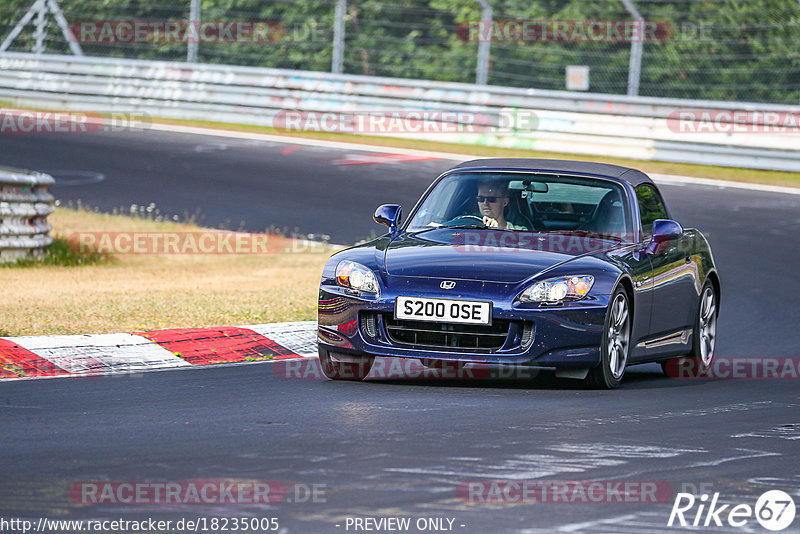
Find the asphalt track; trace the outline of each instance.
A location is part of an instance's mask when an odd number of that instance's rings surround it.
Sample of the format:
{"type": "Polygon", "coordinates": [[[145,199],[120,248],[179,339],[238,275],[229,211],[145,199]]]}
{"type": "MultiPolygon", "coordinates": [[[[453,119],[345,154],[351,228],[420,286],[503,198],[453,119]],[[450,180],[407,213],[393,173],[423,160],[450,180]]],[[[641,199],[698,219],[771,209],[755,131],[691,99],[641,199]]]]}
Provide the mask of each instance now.
{"type": "MultiPolygon", "coordinates": [[[[783,489],[800,502],[800,391],[797,380],[677,380],[663,377],[655,365],[630,368],[620,390],[595,392],[545,374],[532,379],[501,378],[466,380],[395,379],[343,384],[319,379],[284,379],[273,362],[85,379],[54,379],[0,383],[2,474],[0,478],[0,517],[95,519],[277,517],[284,532],[347,532],[347,518],[411,517],[413,533],[416,518],[450,518],[453,532],[682,532],[688,529],[667,526],[673,498],[654,503],[589,503],[580,501],[529,504],[464,502],[456,490],[468,481],[657,481],[679,491],[719,493],[719,503],[753,504],[766,489],[783,489]],[[289,502],[266,505],[232,504],[206,505],[79,505],[68,499],[69,486],[84,481],[180,481],[220,479],[279,481],[290,489],[289,502]],[[315,503],[290,491],[315,485],[321,490],[315,503]]],[[[331,236],[332,242],[351,242],[380,230],[370,219],[375,205],[394,201],[408,207],[448,161],[360,165],[340,165],[358,153],[286,144],[147,132],[94,136],[0,136],[2,164],[65,172],[54,191],[61,200],[78,200],[103,209],[154,202],[166,213],[201,212],[203,222],[259,230],[271,225],[331,236]],[[103,181],[79,180],[89,173],[103,174],[103,181]]],[[[712,245],[723,285],[716,357],[732,358],[796,357],[798,344],[797,268],[800,197],[703,186],[662,186],[662,190],[676,220],[704,230],[712,245]]],[[[765,532],[752,517],[744,527],[700,527],[699,532],[765,532]]],[[[797,532],[800,518],[788,531],[797,532]]]]}
{"type": "MultiPolygon", "coordinates": [[[[159,132],[104,135],[0,136],[0,157],[6,165],[49,171],[56,179],[58,184],[52,189],[57,198],[66,203],[79,201],[105,211],[155,204],[165,214],[193,218],[204,225],[258,231],[271,227],[290,232],[329,234],[333,243],[351,243],[380,233],[380,228],[371,220],[375,208],[382,203],[400,203],[408,210],[437,174],[448,166],[448,161],[384,164],[361,164],[364,160],[348,159],[348,152],[298,145],[159,132]]],[[[368,160],[375,160],[376,154],[367,154],[368,160]]]]}

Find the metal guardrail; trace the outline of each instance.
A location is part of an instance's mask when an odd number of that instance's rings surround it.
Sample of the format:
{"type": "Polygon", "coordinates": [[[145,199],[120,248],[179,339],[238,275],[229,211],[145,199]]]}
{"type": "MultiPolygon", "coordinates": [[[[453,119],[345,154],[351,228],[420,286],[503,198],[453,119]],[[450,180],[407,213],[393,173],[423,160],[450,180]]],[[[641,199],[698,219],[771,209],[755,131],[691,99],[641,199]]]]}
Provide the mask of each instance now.
{"type": "Polygon", "coordinates": [[[777,170],[800,171],[800,126],[790,126],[780,131],[738,132],[677,131],[671,122],[679,111],[706,112],[721,124],[747,129],[759,129],[757,112],[769,112],[800,118],[800,107],[751,103],[683,100],[513,88],[237,66],[14,53],[0,54],[0,99],[13,105],[101,113],[135,113],[158,117],[275,126],[274,117],[287,110],[357,114],[417,110],[464,113],[487,118],[489,128],[475,133],[401,134],[406,137],[461,143],[526,148],[543,151],[777,170]],[[535,128],[498,128],[510,118],[528,113],[536,116],[535,128]],[[752,112],[736,118],[724,118],[732,112],[752,112]]]}
{"type": "Polygon", "coordinates": [[[55,182],[54,178],[46,174],[0,166],[0,263],[12,262],[24,258],[39,258],[43,256],[46,248],[53,240],[49,233],[52,228],[46,217],[53,212],[53,196],[47,191],[55,182]]]}

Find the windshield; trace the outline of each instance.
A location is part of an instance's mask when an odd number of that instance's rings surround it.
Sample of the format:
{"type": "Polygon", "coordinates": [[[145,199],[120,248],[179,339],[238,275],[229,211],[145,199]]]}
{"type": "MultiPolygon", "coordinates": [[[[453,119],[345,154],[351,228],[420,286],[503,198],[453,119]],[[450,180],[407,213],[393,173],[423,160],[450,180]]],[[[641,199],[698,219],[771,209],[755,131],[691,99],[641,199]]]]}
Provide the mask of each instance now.
{"type": "Polygon", "coordinates": [[[584,231],[591,234],[622,235],[630,230],[630,222],[623,200],[625,196],[621,186],[613,182],[597,179],[521,173],[495,172],[465,173],[453,173],[441,180],[425,199],[408,224],[407,231],[414,232],[442,227],[492,228],[509,231],[562,232],[584,231]]]}

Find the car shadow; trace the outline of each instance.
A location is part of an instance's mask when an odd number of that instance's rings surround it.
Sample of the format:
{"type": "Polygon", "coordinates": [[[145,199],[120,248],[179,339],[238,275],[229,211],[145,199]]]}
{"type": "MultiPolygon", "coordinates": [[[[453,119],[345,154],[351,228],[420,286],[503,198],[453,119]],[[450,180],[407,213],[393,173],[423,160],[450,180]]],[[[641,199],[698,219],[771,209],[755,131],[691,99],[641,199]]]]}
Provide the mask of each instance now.
{"type": "MultiPolygon", "coordinates": [[[[521,366],[470,364],[462,368],[453,366],[442,368],[429,368],[416,359],[394,358],[377,358],[369,374],[362,383],[368,385],[438,388],[459,388],[573,391],[591,389],[581,380],[555,377],[555,371],[521,366]]],[[[619,390],[680,388],[690,386],[701,386],[707,380],[691,379],[678,379],[665,376],[658,364],[643,364],[628,368],[619,390]]],[[[327,381],[317,358],[305,358],[276,361],[270,366],[274,374],[281,379],[305,379],[327,381]]],[[[356,385],[359,381],[346,381],[356,385]]]]}
{"type": "MultiPolygon", "coordinates": [[[[542,390],[591,390],[583,380],[555,377],[555,371],[515,366],[487,366],[469,367],[462,369],[438,370],[423,368],[422,373],[416,368],[408,373],[412,376],[382,376],[382,372],[370,373],[363,382],[373,384],[425,387],[439,387],[497,389],[542,390]]],[[[667,389],[701,385],[705,380],[675,379],[664,375],[658,364],[645,364],[638,366],[633,366],[627,370],[619,389],[667,389]]]]}

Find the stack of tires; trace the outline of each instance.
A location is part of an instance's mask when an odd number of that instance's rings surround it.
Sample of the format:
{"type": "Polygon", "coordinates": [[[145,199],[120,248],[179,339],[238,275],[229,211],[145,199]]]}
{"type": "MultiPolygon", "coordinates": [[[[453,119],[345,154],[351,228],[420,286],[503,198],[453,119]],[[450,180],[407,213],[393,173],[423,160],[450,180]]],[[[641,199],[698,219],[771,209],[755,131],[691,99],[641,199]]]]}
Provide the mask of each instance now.
{"type": "Polygon", "coordinates": [[[15,262],[24,258],[40,258],[44,255],[46,248],[53,240],[49,233],[52,228],[46,217],[53,212],[53,197],[47,190],[56,182],[51,176],[41,173],[0,166],[0,263],[15,262]]]}

